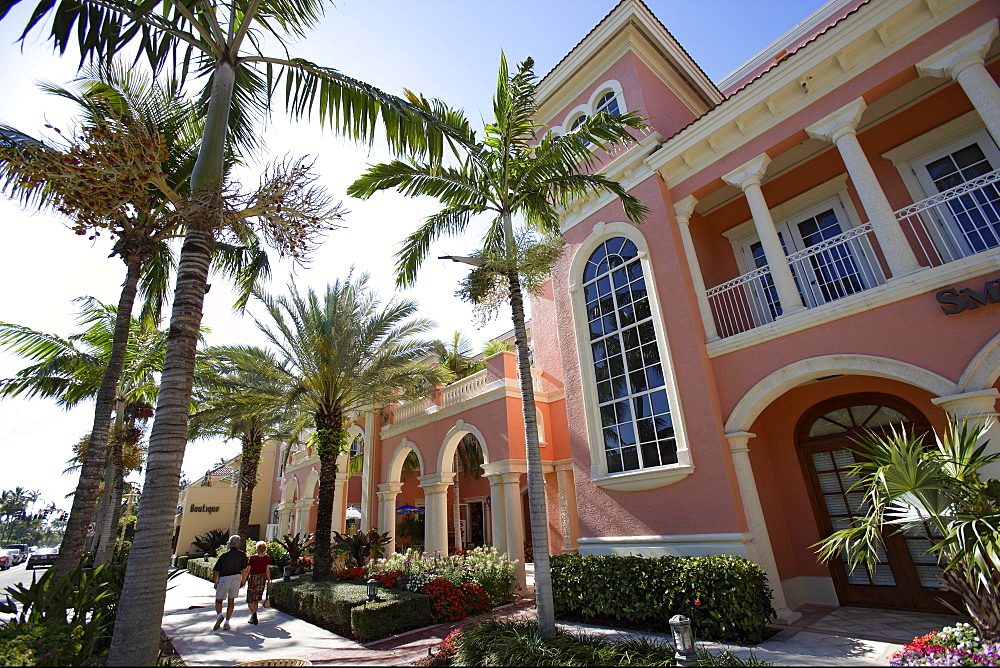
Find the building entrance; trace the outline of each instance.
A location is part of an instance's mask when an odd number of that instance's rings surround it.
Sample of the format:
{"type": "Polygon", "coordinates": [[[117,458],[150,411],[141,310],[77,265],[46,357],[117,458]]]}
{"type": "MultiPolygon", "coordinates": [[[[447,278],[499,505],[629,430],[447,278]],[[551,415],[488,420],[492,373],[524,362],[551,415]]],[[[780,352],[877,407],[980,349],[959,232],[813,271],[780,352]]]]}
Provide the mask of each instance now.
{"type": "MultiPolygon", "coordinates": [[[[851,526],[852,519],[864,512],[866,501],[862,490],[852,487],[858,479],[851,469],[861,457],[861,448],[852,439],[865,435],[867,430],[877,431],[892,427],[919,434],[930,431],[927,422],[914,407],[890,395],[865,394],[845,396],[819,404],[804,416],[799,428],[799,450],[805,477],[808,481],[815,514],[821,535],[827,536],[838,530],[851,526]]],[[[957,598],[944,590],[938,576],[940,570],[933,555],[925,554],[934,538],[931,528],[926,524],[924,529],[901,535],[887,530],[883,535],[884,548],[880,549],[877,562],[872,569],[861,565],[852,571],[847,563],[839,558],[830,561],[831,574],[841,605],[850,605],[947,611],[940,598],[957,603],[957,598]]]]}

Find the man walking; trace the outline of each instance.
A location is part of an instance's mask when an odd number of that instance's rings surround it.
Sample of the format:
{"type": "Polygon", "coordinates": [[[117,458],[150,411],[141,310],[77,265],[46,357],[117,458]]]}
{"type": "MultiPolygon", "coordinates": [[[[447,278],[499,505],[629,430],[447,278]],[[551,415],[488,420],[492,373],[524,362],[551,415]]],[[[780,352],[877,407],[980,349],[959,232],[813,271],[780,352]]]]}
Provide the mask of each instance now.
{"type": "Polygon", "coordinates": [[[230,621],[235,605],[235,600],[239,593],[241,586],[243,571],[248,568],[248,560],[246,555],[240,547],[242,539],[237,535],[232,535],[229,540],[229,550],[218,559],[214,567],[214,577],[216,588],[216,606],[217,618],[213,630],[218,630],[224,621],[224,630],[230,630],[230,621]],[[228,599],[227,609],[224,615],[222,611],[223,599],[228,599]]]}

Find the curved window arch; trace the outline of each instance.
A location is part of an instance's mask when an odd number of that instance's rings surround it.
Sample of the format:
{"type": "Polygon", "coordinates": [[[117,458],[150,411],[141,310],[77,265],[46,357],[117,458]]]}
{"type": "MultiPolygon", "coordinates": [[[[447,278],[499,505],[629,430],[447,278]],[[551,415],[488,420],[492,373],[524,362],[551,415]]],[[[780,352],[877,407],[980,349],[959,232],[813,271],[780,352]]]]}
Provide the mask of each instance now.
{"type": "Polygon", "coordinates": [[[618,97],[614,91],[608,91],[601,96],[597,101],[595,105],[595,114],[597,113],[606,112],[613,116],[617,116],[621,114],[620,106],[618,101],[618,97]]]}
{"type": "Polygon", "coordinates": [[[576,130],[578,128],[587,120],[588,116],[585,114],[580,114],[570,123],[569,132],[576,130]]]}
{"type": "Polygon", "coordinates": [[[601,436],[607,474],[639,470],[678,463],[676,438],[664,372],[643,269],[636,244],[628,238],[616,236],[603,241],[591,254],[584,267],[582,289],[586,305],[587,327],[600,421],[601,436]]]}
{"type": "Polygon", "coordinates": [[[353,457],[363,453],[364,451],[364,433],[357,433],[354,437],[350,445],[349,456],[353,457]]]}

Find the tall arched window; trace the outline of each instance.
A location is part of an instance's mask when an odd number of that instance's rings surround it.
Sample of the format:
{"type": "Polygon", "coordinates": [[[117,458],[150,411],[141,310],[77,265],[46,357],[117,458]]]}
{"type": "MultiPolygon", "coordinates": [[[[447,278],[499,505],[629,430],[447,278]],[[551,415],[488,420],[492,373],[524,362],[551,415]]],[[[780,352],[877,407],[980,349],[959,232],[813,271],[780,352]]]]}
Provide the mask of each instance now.
{"type": "Polygon", "coordinates": [[[613,116],[617,116],[621,114],[617,96],[613,91],[609,91],[599,98],[595,106],[595,113],[607,112],[609,114],[613,116]]]}
{"type": "Polygon", "coordinates": [[[677,447],[661,360],[642,268],[635,243],[625,237],[614,237],[605,241],[593,252],[584,268],[583,289],[586,305],[590,348],[596,383],[602,439],[608,474],[644,469],[677,463],[677,447]]]}
{"type": "Polygon", "coordinates": [[[364,449],[364,434],[357,434],[354,438],[351,443],[349,452],[349,456],[353,457],[359,454],[362,454],[364,449]]]}

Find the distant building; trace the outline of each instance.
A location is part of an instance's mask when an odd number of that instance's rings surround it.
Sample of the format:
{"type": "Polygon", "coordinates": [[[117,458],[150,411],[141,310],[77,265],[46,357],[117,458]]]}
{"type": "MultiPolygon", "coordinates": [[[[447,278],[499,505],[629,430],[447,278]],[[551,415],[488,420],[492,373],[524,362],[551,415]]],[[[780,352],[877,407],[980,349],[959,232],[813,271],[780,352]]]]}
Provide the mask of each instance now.
{"type": "MultiPolygon", "coordinates": [[[[550,544],[554,552],[664,554],[739,554],[760,563],[770,579],[780,620],[794,620],[802,603],[932,609],[939,594],[927,536],[893,537],[874,572],[818,563],[812,544],[849,521],[862,499],[850,490],[851,436],[864,427],[889,424],[941,429],[949,416],[982,419],[996,415],[1000,369],[1000,121],[998,4],[982,0],[832,0],[722,81],[713,83],[642,1],[623,0],[542,79],[540,124],[567,134],[588,114],[640,111],[651,125],[635,146],[601,159],[602,168],[650,207],[649,221],[639,229],[625,223],[619,203],[604,195],[573,203],[563,213],[567,251],[542,295],[532,300],[533,370],[547,491],[550,544]]],[[[455,545],[453,494],[459,484],[460,546],[490,543],[520,559],[526,534],[523,422],[513,353],[501,353],[486,360],[485,370],[436,391],[427,401],[395,406],[362,418],[351,431],[365,464],[357,477],[340,465],[334,529],[346,529],[348,507],[360,512],[360,526],[395,531],[403,506],[419,508],[406,521],[424,519],[424,548],[439,551],[455,545]],[[484,458],[480,479],[455,472],[455,451],[462,438],[476,438],[484,458]],[[418,461],[413,477],[402,472],[411,451],[418,461]]],[[[314,529],[318,464],[308,447],[280,456],[280,483],[271,490],[273,535],[314,529]]]]}

